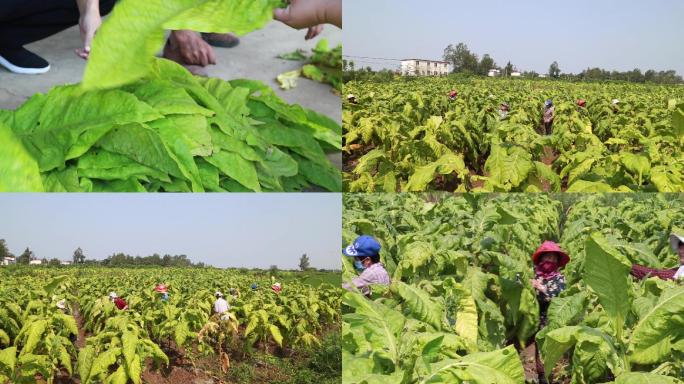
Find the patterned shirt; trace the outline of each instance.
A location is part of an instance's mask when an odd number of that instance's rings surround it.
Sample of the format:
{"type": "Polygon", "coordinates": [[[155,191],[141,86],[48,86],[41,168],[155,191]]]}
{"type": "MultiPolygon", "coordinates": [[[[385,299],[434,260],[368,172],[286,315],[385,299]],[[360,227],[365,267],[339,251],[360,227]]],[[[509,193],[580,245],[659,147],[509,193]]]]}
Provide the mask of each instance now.
{"type": "MultiPolygon", "coordinates": [[[[369,285],[374,284],[390,285],[390,278],[388,273],[382,263],[376,263],[365,269],[358,277],[352,279],[352,284],[357,288],[365,295],[370,295],[370,289],[369,285]]],[[[351,290],[351,285],[345,283],[342,287],[348,290],[351,290]]]]}
{"type": "Polygon", "coordinates": [[[545,292],[538,291],[538,301],[548,303],[551,299],[559,295],[561,291],[565,290],[565,278],[561,273],[555,276],[547,279],[540,277],[535,278],[546,288],[545,292]]]}
{"type": "Polygon", "coordinates": [[[555,107],[553,106],[550,107],[545,109],[543,116],[543,119],[544,123],[549,123],[553,121],[555,112],[555,107]]]}

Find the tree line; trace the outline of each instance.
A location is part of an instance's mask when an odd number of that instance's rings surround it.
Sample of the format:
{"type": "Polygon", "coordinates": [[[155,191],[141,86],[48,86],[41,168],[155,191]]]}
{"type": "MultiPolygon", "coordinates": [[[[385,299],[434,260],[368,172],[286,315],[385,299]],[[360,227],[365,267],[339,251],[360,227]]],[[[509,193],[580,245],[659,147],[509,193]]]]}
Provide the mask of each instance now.
{"type": "MultiPolygon", "coordinates": [[[[194,263],[185,255],[154,254],[149,256],[132,256],[121,252],[112,254],[103,260],[87,259],[85,254],[79,246],[74,252],[72,256],[72,264],[93,265],[112,267],[156,266],[169,267],[199,267],[201,268],[207,266],[202,262],[194,263]]],[[[61,265],[61,260],[54,258],[49,259],[45,258],[39,259],[28,246],[21,255],[15,258],[16,264],[28,265],[33,260],[41,260],[41,264],[45,264],[53,266],[61,265]]],[[[318,269],[310,267],[310,259],[305,252],[299,259],[299,269],[302,271],[314,271],[327,272],[327,269],[318,269]]],[[[8,248],[5,239],[0,239],[0,264],[8,257],[13,258],[15,257],[8,248]]],[[[273,265],[268,269],[275,273],[280,270],[276,265],[273,265]]]]}
{"type": "MultiPolygon", "coordinates": [[[[622,81],[636,83],[671,84],[684,84],[684,79],[673,70],[662,71],[648,70],[644,72],[637,68],[630,71],[611,71],[597,67],[593,68],[588,68],[577,74],[569,73],[563,73],[558,62],[554,61],[549,67],[545,75],[551,78],[575,81],[622,81]]],[[[501,76],[508,77],[514,72],[515,67],[509,60],[504,67],[499,67],[490,54],[484,54],[481,58],[475,53],[470,50],[466,44],[461,42],[455,45],[450,44],[444,49],[442,59],[452,65],[452,73],[481,76],[487,76],[490,70],[495,69],[500,70],[501,76]]],[[[376,72],[369,66],[357,68],[352,60],[343,60],[343,81],[391,81],[394,77],[396,71],[385,69],[376,72]]],[[[522,71],[521,76],[527,78],[536,78],[542,75],[534,71],[522,71]]]]}
{"type": "MultiPolygon", "coordinates": [[[[205,267],[204,263],[194,263],[185,255],[171,255],[167,254],[161,255],[156,253],[148,256],[133,256],[122,253],[116,253],[109,256],[105,260],[87,259],[82,249],[79,247],[73,252],[71,264],[96,265],[116,267],[123,266],[154,266],[177,267],[205,267]]],[[[41,260],[42,264],[53,265],[61,265],[61,260],[57,258],[40,258],[28,247],[14,260],[18,264],[28,265],[32,260],[41,260]]],[[[0,264],[7,258],[13,258],[16,256],[11,253],[4,239],[0,239],[0,264]]]]}
{"type": "MultiPolygon", "coordinates": [[[[557,61],[554,61],[549,67],[547,74],[549,77],[580,81],[622,81],[638,83],[673,84],[679,84],[684,83],[682,76],[678,75],[675,70],[662,71],[648,70],[642,73],[639,68],[629,71],[611,71],[599,68],[588,68],[578,74],[568,73],[562,73],[557,61]]],[[[450,44],[443,50],[443,60],[449,62],[454,73],[468,73],[477,75],[486,76],[491,69],[500,69],[503,76],[510,76],[514,68],[510,61],[503,67],[498,67],[493,58],[488,54],[484,54],[480,59],[476,53],[470,51],[467,45],[461,42],[456,45],[450,44]]],[[[533,71],[524,71],[522,77],[537,77],[540,75],[533,71]]]]}

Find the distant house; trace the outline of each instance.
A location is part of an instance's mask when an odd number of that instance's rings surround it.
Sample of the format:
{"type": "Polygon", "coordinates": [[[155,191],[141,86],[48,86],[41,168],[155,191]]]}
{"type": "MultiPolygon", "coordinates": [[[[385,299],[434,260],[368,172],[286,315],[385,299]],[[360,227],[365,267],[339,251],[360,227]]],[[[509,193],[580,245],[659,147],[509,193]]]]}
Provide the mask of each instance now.
{"type": "Polygon", "coordinates": [[[60,261],[60,265],[71,265],[72,263],[72,261],[60,261]]]}
{"type": "Polygon", "coordinates": [[[515,71],[511,72],[510,76],[513,77],[521,77],[522,75],[522,73],[518,71],[513,70],[515,71]]]}
{"type": "Polygon", "coordinates": [[[29,263],[29,265],[41,265],[43,264],[42,260],[30,260],[29,263]]]}
{"type": "Polygon", "coordinates": [[[449,73],[448,62],[440,61],[417,59],[405,59],[401,61],[401,76],[435,76],[446,75],[449,73]]]}
{"type": "Polygon", "coordinates": [[[9,257],[5,257],[0,264],[1,265],[5,266],[16,263],[16,257],[12,256],[7,256],[9,257]]]}
{"type": "Polygon", "coordinates": [[[498,69],[494,68],[489,70],[488,75],[490,77],[497,77],[501,75],[501,71],[498,69]]]}
{"type": "Polygon", "coordinates": [[[549,76],[546,74],[540,74],[539,77],[542,78],[546,78],[549,76]]]}

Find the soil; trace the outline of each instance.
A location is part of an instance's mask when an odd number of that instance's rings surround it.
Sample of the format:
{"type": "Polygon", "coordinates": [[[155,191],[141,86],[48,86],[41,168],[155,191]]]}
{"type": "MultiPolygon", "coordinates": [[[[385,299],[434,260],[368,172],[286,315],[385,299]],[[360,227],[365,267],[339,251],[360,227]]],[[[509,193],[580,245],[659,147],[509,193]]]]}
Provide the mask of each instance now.
{"type": "Polygon", "coordinates": [[[543,149],[543,154],[541,160],[542,163],[549,166],[559,157],[559,154],[555,152],[554,148],[548,146],[544,146],[543,149]]]}
{"type": "Polygon", "coordinates": [[[349,153],[343,152],[343,172],[352,172],[357,165],[360,158],[370,151],[375,148],[375,145],[371,144],[365,146],[360,144],[351,144],[348,148],[352,151],[349,153]]]}

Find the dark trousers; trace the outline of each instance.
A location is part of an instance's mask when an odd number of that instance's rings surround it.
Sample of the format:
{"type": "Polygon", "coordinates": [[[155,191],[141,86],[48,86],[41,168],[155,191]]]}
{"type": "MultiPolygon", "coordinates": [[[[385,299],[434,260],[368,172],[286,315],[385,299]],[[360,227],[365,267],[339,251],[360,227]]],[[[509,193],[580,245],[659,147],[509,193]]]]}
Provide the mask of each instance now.
{"type": "MultiPolygon", "coordinates": [[[[18,48],[30,43],[38,41],[78,24],[80,14],[75,0],[0,0],[0,50],[18,48]]],[[[100,11],[103,16],[109,13],[113,7],[116,0],[100,0],[100,11]]]]}

